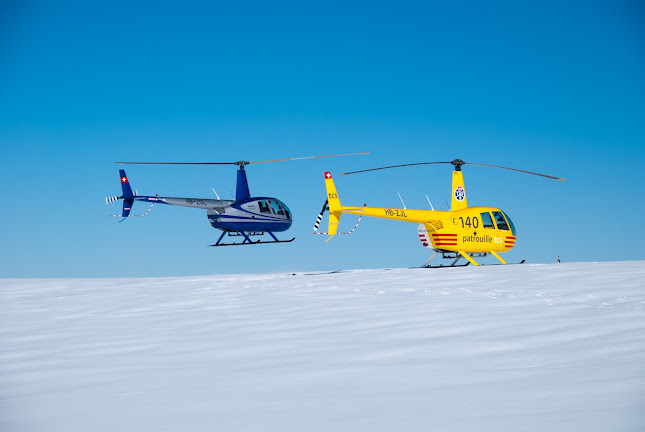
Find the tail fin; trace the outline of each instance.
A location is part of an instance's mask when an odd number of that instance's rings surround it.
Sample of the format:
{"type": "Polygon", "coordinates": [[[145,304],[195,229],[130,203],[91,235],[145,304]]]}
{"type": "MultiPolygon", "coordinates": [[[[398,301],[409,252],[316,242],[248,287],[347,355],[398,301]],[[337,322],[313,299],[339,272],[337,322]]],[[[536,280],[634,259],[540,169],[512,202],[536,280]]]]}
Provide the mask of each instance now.
{"type": "Polygon", "coordinates": [[[134,195],[125,172],[124,170],[119,170],[121,184],[122,188],[123,196],[123,206],[122,217],[127,217],[131,210],[134,200],[134,195]]]}
{"type": "Polygon", "coordinates": [[[250,193],[247,180],[246,173],[244,169],[244,165],[241,165],[237,172],[236,200],[242,200],[246,199],[250,197],[250,193]]]}
{"type": "Polygon", "coordinates": [[[119,172],[121,184],[123,195],[123,199],[130,199],[134,197],[132,190],[125,172],[124,170],[119,170],[119,172]]]}
{"type": "Polygon", "coordinates": [[[325,182],[327,193],[327,198],[329,205],[329,225],[328,232],[330,236],[327,241],[337,232],[339,222],[342,212],[342,207],[330,172],[325,172],[325,182]]]}

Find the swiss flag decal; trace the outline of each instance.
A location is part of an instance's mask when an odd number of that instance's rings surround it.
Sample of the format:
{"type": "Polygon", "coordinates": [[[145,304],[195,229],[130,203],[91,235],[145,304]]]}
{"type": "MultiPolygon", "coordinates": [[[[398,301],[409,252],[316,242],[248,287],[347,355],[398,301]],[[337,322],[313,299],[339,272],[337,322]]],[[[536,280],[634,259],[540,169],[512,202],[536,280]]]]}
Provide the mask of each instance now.
{"type": "Polygon", "coordinates": [[[327,179],[331,179],[332,177],[331,173],[329,172],[325,172],[325,178],[327,179]]]}
{"type": "Polygon", "coordinates": [[[127,183],[128,181],[127,177],[123,176],[122,178],[121,176],[121,182],[123,183],[127,183]]]}

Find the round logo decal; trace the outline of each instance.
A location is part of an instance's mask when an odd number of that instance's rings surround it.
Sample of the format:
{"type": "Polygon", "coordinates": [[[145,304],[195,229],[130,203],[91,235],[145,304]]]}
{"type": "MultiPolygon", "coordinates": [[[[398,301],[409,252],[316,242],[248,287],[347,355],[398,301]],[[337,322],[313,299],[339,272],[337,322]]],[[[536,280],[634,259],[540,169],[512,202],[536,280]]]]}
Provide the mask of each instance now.
{"type": "Polygon", "coordinates": [[[462,186],[458,186],[455,190],[454,193],[455,199],[460,202],[464,200],[465,196],[465,191],[463,187],[462,186]]]}

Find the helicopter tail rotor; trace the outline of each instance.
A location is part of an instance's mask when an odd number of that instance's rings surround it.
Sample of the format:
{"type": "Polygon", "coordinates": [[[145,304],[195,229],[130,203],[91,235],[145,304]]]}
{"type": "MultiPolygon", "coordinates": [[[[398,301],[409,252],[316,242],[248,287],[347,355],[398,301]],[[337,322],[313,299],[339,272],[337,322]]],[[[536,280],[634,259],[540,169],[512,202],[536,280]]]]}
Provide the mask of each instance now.
{"type": "Polygon", "coordinates": [[[314,232],[318,232],[318,228],[323,217],[324,212],[327,210],[329,210],[328,205],[328,200],[326,200],[319,215],[318,216],[313,228],[314,232]]]}
{"type": "Polygon", "coordinates": [[[105,198],[106,204],[108,204],[108,205],[113,203],[124,197],[110,196],[108,196],[105,198]]]}

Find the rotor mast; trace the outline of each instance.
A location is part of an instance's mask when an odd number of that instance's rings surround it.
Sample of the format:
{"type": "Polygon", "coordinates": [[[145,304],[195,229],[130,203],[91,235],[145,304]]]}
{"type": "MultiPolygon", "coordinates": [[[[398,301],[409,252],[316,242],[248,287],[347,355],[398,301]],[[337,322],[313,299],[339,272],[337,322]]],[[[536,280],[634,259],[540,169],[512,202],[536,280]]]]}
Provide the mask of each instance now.
{"type": "Polygon", "coordinates": [[[463,177],[463,173],[461,169],[462,164],[463,165],[467,163],[460,159],[456,159],[450,162],[455,166],[452,177],[451,206],[451,211],[456,211],[464,209],[468,207],[465,183],[463,177]]]}

